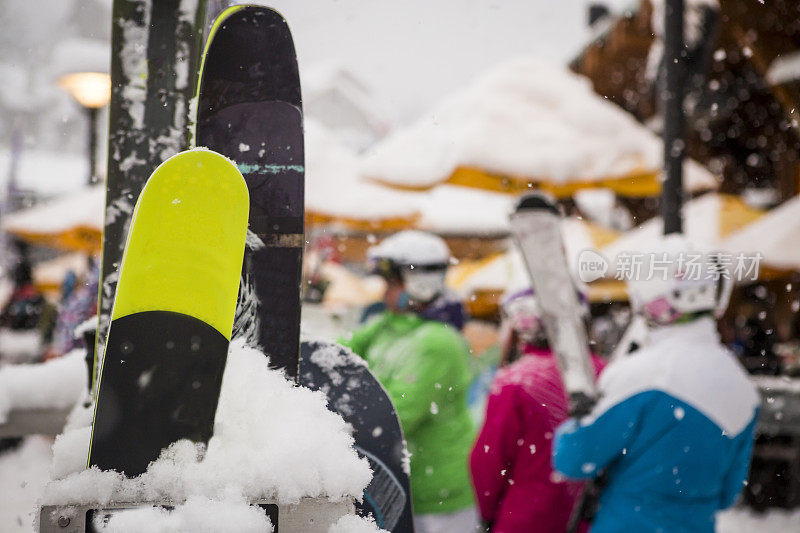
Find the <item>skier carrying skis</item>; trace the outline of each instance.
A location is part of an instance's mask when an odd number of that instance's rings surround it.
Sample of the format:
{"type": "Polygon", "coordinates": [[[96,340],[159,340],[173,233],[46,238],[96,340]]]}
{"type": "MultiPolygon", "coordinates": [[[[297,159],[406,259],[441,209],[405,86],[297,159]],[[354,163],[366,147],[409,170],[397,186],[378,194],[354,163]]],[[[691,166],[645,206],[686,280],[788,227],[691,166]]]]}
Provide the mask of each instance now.
{"type": "Polygon", "coordinates": [[[388,282],[384,300],[387,310],[374,317],[343,343],[368,362],[370,368],[387,391],[396,409],[411,455],[411,483],[416,533],[470,532],[477,526],[466,460],[474,434],[467,406],[467,393],[471,377],[468,365],[470,355],[467,344],[451,321],[457,312],[444,291],[444,280],[451,253],[441,238],[424,232],[404,231],[390,237],[369,251],[373,270],[388,282]]]}
{"type": "MultiPolygon", "coordinates": [[[[556,361],[546,337],[539,307],[532,289],[524,288],[505,297],[502,305],[505,328],[516,346],[508,347],[520,355],[517,361],[499,371],[492,385],[487,407],[485,423],[471,453],[471,470],[480,513],[488,531],[499,533],[546,532],[560,533],[565,530],[579,487],[554,474],[550,461],[552,440],[556,427],[568,417],[568,402],[556,361]]],[[[603,361],[594,355],[591,360],[597,373],[603,367],[603,361]]]]}
{"type": "Polygon", "coordinates": [[[651,532],[714,532],[716,512],[732,505],[746,482],[759,404],[757,391],[732,353],[720,344],[713,313],[721,313],[727,304],[729,284],[718,260],[702,254],[679,235],[664,238],[660,250],[649,258],[666,266],[662,276],[652,267],[650,279],[629,280],[629,291],[634,310],[642,314],[649,324],[648,340],[641,349],[607,366],[599,382],[602,397],[589,415],[579,420],[570,419],[559,427],[553,449],[553,467],[572,479],[592,478],[605,471],[605,481],[592,529],[594,533],[624,531],[651,532]]]}

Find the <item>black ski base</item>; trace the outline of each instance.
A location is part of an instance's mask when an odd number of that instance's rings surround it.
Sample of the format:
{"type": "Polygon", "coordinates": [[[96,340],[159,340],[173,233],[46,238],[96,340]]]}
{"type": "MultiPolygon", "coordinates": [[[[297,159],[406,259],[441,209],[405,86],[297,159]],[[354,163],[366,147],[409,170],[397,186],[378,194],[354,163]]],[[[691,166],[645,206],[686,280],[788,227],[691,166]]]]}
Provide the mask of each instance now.
{"type": "Polygon", "coordinates": [[[144,473],[150,462],[158,458],[162,450],[177,440],[186,439],[206,443],[211,436],[226,359],[229,341],[213,327],[194,317],[170,311],[147,311],[118,318],[112,322],[99,385],[90,452],[89,465],[105,470],[116,470],[131,478],[144,473]]]}

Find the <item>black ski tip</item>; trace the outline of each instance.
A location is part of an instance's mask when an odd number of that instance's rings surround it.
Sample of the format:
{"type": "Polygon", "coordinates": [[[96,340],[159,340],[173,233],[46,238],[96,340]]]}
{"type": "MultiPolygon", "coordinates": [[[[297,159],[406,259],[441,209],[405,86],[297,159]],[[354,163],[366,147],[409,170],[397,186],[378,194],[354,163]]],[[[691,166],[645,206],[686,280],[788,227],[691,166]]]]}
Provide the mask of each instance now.
{"type": "Polygon", "coordinates": [[[550,195],[542,191],[534,191],[525,194],[520,198],[514,210],[516,212],[531,210],[544,210],[549,211],[555,215],[559,215],[559,211],[555,199],[550,195]]]}

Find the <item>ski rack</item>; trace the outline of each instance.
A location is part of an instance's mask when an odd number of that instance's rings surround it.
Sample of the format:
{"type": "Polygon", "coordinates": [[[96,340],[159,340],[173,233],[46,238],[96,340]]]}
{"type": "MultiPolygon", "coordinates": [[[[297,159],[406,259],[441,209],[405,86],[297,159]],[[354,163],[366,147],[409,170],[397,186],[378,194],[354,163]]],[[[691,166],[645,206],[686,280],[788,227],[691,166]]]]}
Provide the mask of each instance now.
{"type": "MultiPolygon", "coordinates": [[[[352,500],[331,501],[325,498],[302,498],[297,504],[283,505],[267,499],[254,500],[250,504],[264,508],[274,527],[274,533],[323,533],[342,516],[356,511],[352,500]]],[[[155,502],[119,502],[104,504],[87,504],[43,505],[39,513],[39,533],[92,533],[96,531],[92,521],[94,516],[149,506],[170,509],[180,502],[166,500],[155,502]]]]}

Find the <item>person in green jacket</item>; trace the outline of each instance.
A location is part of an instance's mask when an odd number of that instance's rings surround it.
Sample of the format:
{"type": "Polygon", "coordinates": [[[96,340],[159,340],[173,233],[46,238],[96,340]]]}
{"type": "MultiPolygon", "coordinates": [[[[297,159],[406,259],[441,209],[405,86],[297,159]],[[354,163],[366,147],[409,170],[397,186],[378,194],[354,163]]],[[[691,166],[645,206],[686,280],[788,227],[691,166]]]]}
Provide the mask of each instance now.
{"type": "Polygon", "coordinates": [[[467,463],[474,432],[467,404],[468,389],[472,378],[469,366],[469,348],[459,331],[463,318],[463,307],[444,292],[444,278],[451,254],[443,240],[431,234],[415,231],[405,231],[388,238],[369,251],[372,270],[387,279],[387,289],[383,300],[387,309],[376,316],[343,343],[367,361],[373,373],[386,389],[397,411],[410,453],[410,476],[416,533],[471,532],[477,528],[477,521],[467,463]]]}

